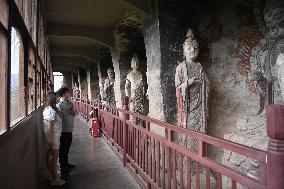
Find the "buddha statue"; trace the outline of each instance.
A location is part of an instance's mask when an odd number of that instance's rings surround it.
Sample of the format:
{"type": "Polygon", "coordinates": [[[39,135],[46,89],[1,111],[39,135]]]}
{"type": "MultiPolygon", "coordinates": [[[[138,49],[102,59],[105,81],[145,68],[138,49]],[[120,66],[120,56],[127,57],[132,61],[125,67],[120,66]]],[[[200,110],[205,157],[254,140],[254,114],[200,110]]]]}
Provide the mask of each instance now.
{"type": "MultiPolygon", "coordinates": [[[[184,61],[179,64],[176,69],[175,78],[176,93],[178,108],[178,125],[185,128],[195,131],[199,132],[206,133],[206,122],[208,115],[208,104],[209,82],[203,69],[202,65],[196,61],[199,51],[199,46],[197,41],[191,29],[190,28],[186,36],[187,37],[183,45],[184,61]]],[[[195,139],[190,139],[187,137],[181,137],[181,143],[193,151],[197,151],[197,144],[195,139]]]]}
{"type": "Polygon", "coordinates": [[[131,62],[131,67],[132,69],[130,73],[129,72],[126,78],[125,91],[125,95],[129,97],[129,106],[130,111],[140,114],[143,114],[144,108],[145,87],[145,85],[143,79],[143,75],[139,70],[139,59],[137,54],[134,54],[132,59],[131,62]]]}
{"type": "Polygon", "coordinates": [[[112,68],[109,68],[107,71],[108,76],[107,79],[105,79],[103,86],[103,100],[107,106],[115,106],[115,96],[114,87],[115,77],[114,72],[112,68]]]}

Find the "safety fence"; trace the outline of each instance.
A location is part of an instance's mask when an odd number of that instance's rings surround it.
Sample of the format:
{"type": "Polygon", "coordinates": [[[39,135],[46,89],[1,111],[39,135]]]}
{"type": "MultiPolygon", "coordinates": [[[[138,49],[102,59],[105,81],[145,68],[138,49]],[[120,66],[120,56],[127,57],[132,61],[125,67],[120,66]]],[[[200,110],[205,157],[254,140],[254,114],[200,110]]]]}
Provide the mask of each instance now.
{"type": "Polygon", "coordinates": [[[96,117],[97,117],[97,113],[96,115],[97,109],[97,102],[86,100],[81,99],[77,99],[71,98],[72,101],[74,105],[74,107],[80,115],[83,118],[88,122],[91,118],[96,117]]]}
{"type": "Polygon", "coordinates": [[[75,100],[77,110],[86,117],[89,110],[96,107],[98,111],[98,117],[102,126],[103,136],[122,161],[143,188],[182,189],[186,188],[189,189],[194,188],[198,189],[203,188],[209,189],[210,188],[230,188],[234,189],[239,188],[262,189],[269,188],[281,188],[283,183],[282,178],[277,178],[282,171],[276,170],[270,171],[268,164],[276,164],[283,160],[276,155],[277,147],[277,141],[271,141],[276,139],[270,139],[270,145],[272,147],[268,152],[252,148],[225,140],[217,138],[193,131],[145,116],[128,111],[128,98],[125,98],[123,109],[111,107],[104,107],[100,102],[96,103],[85,102],[80,100],[75,100]],[[207,150],[209,146],[218,148],[225,152],[226,150],[234,153],[251,159],[257,162],[258,172],[258,177],[247,175],[207,156],[207,150]],[[176,140],[177,136],[185,138],[193,138],[197,143],[197,151],[193,151],[176,140]],[[164,131],[165,137],[155,133],[152,129],[157,127],[164,131]],[[267,163],[267,159],[273,161],[267,163]]]}

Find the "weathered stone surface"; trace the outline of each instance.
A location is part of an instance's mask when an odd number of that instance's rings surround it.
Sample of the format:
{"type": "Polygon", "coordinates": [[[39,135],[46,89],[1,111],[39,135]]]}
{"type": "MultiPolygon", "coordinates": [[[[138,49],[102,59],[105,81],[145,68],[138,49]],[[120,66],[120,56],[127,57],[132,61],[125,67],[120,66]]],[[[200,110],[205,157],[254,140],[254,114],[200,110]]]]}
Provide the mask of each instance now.
{"type": "MultiPolygon", "coordinates": [[[[164,116],[163,99],[164,97],[162,93],[161,72],[161,60],[160,43],[160,39],[159,24],[157,18],[150,23],[148,25],[145,30],[145,41],[147,61],[147,79],[148,87],[147,94],[149,101],[149,116],[157,119],[164,120],[164,116]]],[[[151,124],[151,130],[163,136],[165,135],[165,130],[162,128],[151,124]]]]}
{"type": "Polygon", "coordinates": [[[96,65],[92,64],[91,64],[89,68],[89,70],[87,70],[87,74],[88,88],[88,96],[89,100],[96,100],[99,94],[100,87],[99,84],[98,70],[96,65]]]}

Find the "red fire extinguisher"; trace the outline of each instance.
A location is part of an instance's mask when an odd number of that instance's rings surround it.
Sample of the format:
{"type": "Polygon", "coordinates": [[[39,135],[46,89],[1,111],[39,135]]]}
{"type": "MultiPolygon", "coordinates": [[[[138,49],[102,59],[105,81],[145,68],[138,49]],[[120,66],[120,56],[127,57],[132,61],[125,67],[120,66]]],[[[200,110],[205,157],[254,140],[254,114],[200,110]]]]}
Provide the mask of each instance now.
{"type": "Polygon", "coordinates": [[[90,132],[93,137],[98,137],[99,133],[99,122],[97,118],[92,118],[91,121],[91,125],[90,132]]]}

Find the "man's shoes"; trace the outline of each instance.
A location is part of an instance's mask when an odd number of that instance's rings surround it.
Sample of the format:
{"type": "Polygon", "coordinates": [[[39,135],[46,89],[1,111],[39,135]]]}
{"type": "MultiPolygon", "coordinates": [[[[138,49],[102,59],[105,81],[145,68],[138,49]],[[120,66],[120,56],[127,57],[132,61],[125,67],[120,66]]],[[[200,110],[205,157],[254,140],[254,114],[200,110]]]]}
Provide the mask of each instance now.
{"type": "Polygon", "coordinates": [[[67,168],[75,168],[76,166],[72,164],[68,163],[67,166],[67,168]]]}

